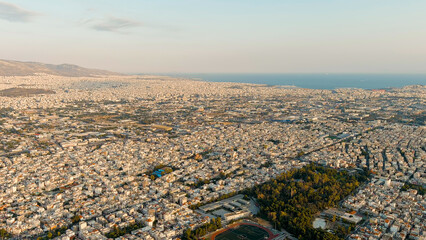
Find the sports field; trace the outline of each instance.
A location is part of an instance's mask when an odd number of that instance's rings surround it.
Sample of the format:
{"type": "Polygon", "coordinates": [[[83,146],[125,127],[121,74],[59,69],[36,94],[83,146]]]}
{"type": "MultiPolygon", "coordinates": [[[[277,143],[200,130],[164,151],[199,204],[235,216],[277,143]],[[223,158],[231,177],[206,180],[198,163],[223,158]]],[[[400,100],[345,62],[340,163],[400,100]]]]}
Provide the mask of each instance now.
{"type": "Polygon", "coordinates": [[[212,239],[216,240],[261,240],[268,239],[271,237],[269,233],[265,230],[261,228],[256,226],[243,224],[244,225],[238,225],[228,229],[225,231],[219,234],[212,239]]]}

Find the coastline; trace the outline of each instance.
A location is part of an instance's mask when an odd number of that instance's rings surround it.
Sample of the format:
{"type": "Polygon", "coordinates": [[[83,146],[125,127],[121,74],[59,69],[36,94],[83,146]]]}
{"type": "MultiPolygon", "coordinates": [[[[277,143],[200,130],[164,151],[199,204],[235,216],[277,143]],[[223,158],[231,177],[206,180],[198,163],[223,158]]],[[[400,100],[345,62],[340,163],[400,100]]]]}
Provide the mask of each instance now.
{"type": "Polygon", "coordinates": [[[172,73],[168,74],[157,74],[155,75],[168,76],[174,78],[182,78],[195,81],[218,82],[257,84],[271,86],[275,87],[280,86],[310,89],[317,89],[330,90],[346,88],[344,89],[363,89],[367,90],[372,89],[381,89],[400,88],[413,85],[426,85],[426,74],[295,74],[291,73],[279,74],[249,74],[241,73],[243,74],[234,73],[230,74],[216,73],[191,73],[175,74],[172,73]]]}

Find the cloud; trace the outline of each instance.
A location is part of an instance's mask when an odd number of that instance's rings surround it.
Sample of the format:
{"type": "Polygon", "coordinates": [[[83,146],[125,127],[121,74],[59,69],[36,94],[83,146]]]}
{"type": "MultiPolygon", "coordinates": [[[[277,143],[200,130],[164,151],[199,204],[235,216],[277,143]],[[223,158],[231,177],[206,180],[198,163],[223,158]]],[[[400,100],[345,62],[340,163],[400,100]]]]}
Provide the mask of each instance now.
{"type": "Polygon", "coordinates": [[[121,32],[126,29],[140,26],[143,25],[139,22],[128,19],[119,18],[113,17],[109,17],[100,21],[88,20],[87,19],[86,23],[96,22],[92,24],[91,23],[91,28],[100,31],[117,32],[121,32]]]}
{"type": "Polygon", "coordinates": [[[40,15],[38,13],[32,12],[19,7],[13,4],[8,3],[4,2],[0,2],[0,19],[6,20],[12,22],[30,22],[34,16],[40,15]]]}

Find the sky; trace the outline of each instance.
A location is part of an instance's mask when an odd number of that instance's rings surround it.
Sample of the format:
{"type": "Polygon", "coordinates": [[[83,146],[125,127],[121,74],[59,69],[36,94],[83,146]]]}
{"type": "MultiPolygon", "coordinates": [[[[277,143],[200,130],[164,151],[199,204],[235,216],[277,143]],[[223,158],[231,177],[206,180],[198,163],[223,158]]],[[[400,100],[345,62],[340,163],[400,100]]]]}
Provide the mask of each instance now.
{"type": "Polygon", "coordinates": [[[29,0],[0,0],[0,59],[60,64],[65,63],[126,73],[426,73],[426,0],[230,0],[29,0]]]}

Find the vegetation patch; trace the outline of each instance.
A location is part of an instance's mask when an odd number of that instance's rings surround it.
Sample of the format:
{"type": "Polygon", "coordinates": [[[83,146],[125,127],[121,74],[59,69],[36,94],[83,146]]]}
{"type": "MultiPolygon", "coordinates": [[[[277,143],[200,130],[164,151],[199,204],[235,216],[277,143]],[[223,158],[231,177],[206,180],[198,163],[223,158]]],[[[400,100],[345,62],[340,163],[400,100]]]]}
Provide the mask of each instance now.
{"type": "Polygon", "coordinates": [[[184,233],[182,238],[183,240],[200,239],[200,237],[206,235],[206,234],[217,230],[221,228],[222,227],[221,218],[219,217],[220,218],[210,219],[212,220],[208,223],[206,223],[199,227],[193,230],[189,229],[187,229],[184,233]]]}
{"type": "Polygon", "coordinates": [[[424,195],[426,191],[426,188],[422,187],[424,186],[408,183],[406,183],[401,189],[402,191],[406,191],[410,189],[414,189],[418,191],[419,194],[424,195]]]}
{"type": "Polygon", "coordinates": [[[52,239],[56,237],[58,237],[65,233],[68,228],[65,226],[63,226],[63,227],[49,231],[43,236],[35,238],[38,240],[45,240],[52,239]]]}
{"type": "Polygon", "coordinates": [[[155,166],[153,170],[148,172],[147,171],[147,175],[149,175],[152,181],[153,180],[154,180],[172,172],[176,170],[171,167],[167,166],[163,164],[158,164],[160,165],[155,166]]]}
{"type": "Polygon", "coordinates": [[[325,209],[336,206],[338,202],[353,192],[360,184],[368,179],[368,171],[352,174],[346,171],[341,171],[311,164],[299,169],[293,170],[283,173],[276,178],[270,181],[255,187],[251,191],[251,195],[257,198],[261,209],[260,216],[270,220],[275,226],[278,229],[284,228],[296,236],[299,240],[332,239],[339,239],[339,237],[322,229],[317,229],[313,228],[312,224],[315,214],[325,209]]]}
{"type": "Polygon", "coordinates": [[[8,239],[12,237],[11,234],[4,229],[0,229],[0,238],[3,239],[8,239]]]}
{"type": "Polygon", "coordinates": [[[144,224],[140,222],[136,222],[126,227],[122,228],[115,227],[112,231],[106,234],[105,236],[109,238],[117,238],[124,235],[132,232],[133,231],[144,227],[144,224]]]}

